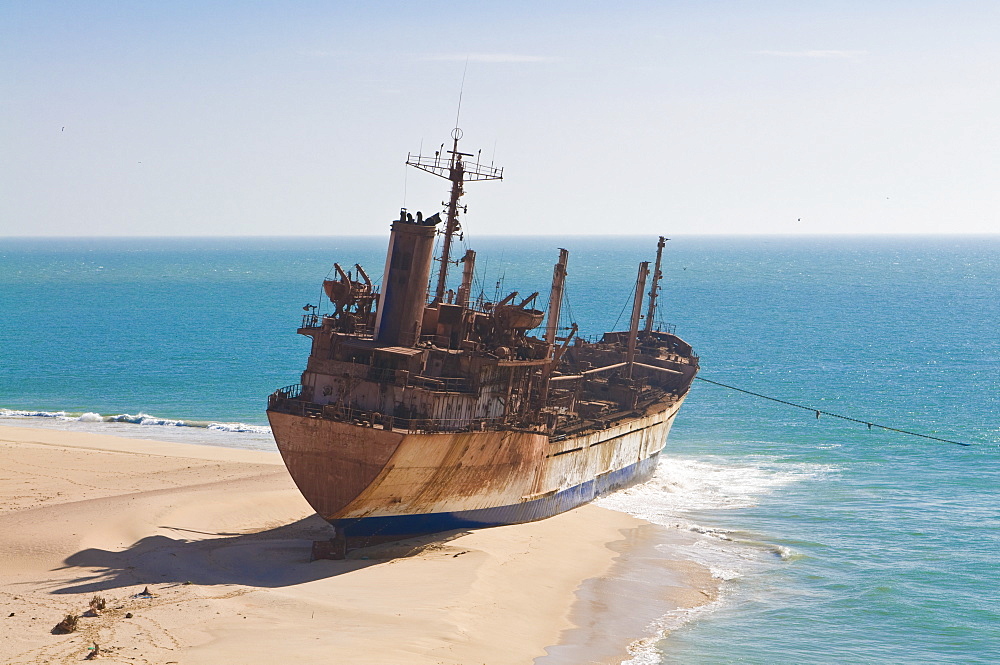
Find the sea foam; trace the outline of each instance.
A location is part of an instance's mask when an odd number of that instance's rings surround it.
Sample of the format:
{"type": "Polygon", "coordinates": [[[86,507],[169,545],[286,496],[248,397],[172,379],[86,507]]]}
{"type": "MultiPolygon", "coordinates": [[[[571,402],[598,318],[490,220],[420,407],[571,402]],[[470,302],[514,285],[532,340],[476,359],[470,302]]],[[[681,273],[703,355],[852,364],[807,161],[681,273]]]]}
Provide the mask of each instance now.
{"type": "Polygon", "coordinates": [[[646,627],[646,636],[629,645],[630,659],[623,665],[654,665],[661,662],[657,644],[665,635],[697,617],[706,615],[726,604],[734,594],[730,584],[750,573],[794,559],[798,554],[789,547],[766,542],[759,535],[698,523],[711,512],[748,509],[757,506],[778,488],[810,480],[832,472],[834,467],[815,464],[783,462],[777,458],[751,457],[738,462],[715,457],[690,458],[661,456],[655,474],[649,481],[598,499],[594,502],[606,508],[630,514],[658,525],[683,531],[692,536],[679,542],[665,542],[655,547],[665,559],[692,560],[703,565],[723,584],[719,597],[708,604],[690,609],[683,608],[667,613],[646,627]]]}
{"type": "Polygon", "coordinates": [[[95,412],[76,412],[21,409],[0,409],[0,423],[5,421],[11,424],[23,424],[61,430],[75,430],[122,436],[260,450],[275,450],[269,426],[237,422],[201,421],[165,418],[149,414],[141,411],[137,413],[103,414],[95,412]]]}
{"type": "Polygon", "coordinates": [[[147,426],[176,427],[191,427],[208,429],[221,432],[265,434],[271,434],[271,429],[267,426],[233,422],[199,421],[163,418],[141,412],[134,414],[127,413],[106,415],[93,412],[77,413],[62,411],[24,410],[6,409],[0,408],[0,419],[29,419],[34,418],[87,423],[117,423],[147,426]]]}
{"type": "Polygon", "coordinates": [[[692,512],[711,510],[733,510],[756,506],[762,498],[782,486],[811,479],[831,471],[831,467],[816,464],[784,463],[774,459],[762,457],[736,463],[711,457],[697,459],[661,456],[654,476],[647,482],[598,499],[597,503],[604,507],[625,512],[657,524],[672,526],[692,512]]]}

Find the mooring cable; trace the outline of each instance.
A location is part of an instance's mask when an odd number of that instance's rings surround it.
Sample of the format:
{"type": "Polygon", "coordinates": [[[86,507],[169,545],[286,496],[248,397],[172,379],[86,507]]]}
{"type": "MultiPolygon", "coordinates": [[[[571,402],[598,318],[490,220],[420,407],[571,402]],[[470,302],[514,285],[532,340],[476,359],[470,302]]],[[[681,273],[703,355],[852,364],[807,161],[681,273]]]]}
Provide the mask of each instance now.
{"type": "Polygon", "coordinates": [[[791,402],[718,382],[698,376],[695,379],[708,383],[739,392],[809,411],[814,412],[817,418],[823,415],[841,419],[866,425],[870,430],[875,427],[885,430],[947,443],[968,447],[972,444],[950,440],[888,426],[842,415],[791,402]]]}

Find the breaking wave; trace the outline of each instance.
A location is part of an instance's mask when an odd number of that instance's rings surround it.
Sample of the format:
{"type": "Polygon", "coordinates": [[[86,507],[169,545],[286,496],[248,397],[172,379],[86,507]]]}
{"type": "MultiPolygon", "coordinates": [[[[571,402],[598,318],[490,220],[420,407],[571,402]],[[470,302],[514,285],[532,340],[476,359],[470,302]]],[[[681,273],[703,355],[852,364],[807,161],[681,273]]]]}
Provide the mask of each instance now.
{"type": "Polygon", "coordinates": [[[232,422],[200,421],[162,418],[141,412],[137,414],[115,414],[109,415],[92,412],[79,413],[62,411],[22,410],[0,408],[0,419],[39,419],[62,422],[97,423],[115,423],[136,425],[148,427],[167,427],[172,428],[181,427],[198,428],[221,432],[257,434],[272,434],[269,426],[232,422]]]}
{"type": "Polygon", "coordinates": [[[675,525],[677,519],[695,511],[743,509],[756,506],[761,499],[783,486],[811,479],[831,471],[830,467],[816,464],[791,464],[764,457],[737,462],[708,459],[696,459],[661,456],[654,476],[648,481],[597,500],[598,505],[630,514],[660,525],[675,525]]]}
{"type": "MultiPolygon", "coordinates": [[[[681,608],[668,613],[647,626],[647,635],[629,645],[630,658],[622,665],[654,665],[661,662],[657,645],[667,634],[696,618],[712,613],[728,602],[735,590],[730,584],[750,574],[795,560],[802,556],[787,545],[768,542],[759,534],[717,525],[720,511],[736,511],[754,508],[784,487],[818,478],[832,472],[834,467],[805,463],[792,463],[764,456],[743,458],[736,460],[712,456],[695,458],[661,456],[655,474],[649,481],[597,499],[595,503],[605,508],[620,511],[688,535],[676,540],[671,538],[655,546],[664,559],[694,561],[704,566],[723,583],[720,596],[707,604],[692,608],[681,608]]],[[[736,516],[727,523],[739,523],[736,516]]]]}

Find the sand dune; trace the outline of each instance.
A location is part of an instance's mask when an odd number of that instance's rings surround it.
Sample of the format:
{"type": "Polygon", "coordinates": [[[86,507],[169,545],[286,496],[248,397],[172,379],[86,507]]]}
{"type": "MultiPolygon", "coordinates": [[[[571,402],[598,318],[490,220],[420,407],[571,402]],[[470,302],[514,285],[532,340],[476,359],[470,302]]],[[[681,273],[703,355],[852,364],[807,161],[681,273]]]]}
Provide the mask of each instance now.
{"type": "Polygon", "coordinates": [[[715,594],[714,580],[699,566],[656,559],[652,527],[627,515],[590,506],[536,523],[416,539],[355,551],[344,561],[309,561],[311,541],[330,537],[330,530],[299,495],[276,454],[26,428],[0,427],[0,626],[0,662],[12,664],[77,662],[97,642],[103,662],[192,664],[301,662],[374,663],[540,663],[621,662],[630,642],[643,636],[648,621],[669,608],[700,604],[715,594]],[[78,632],[52,635],[51,628],[68,613],[82,614],[95,594],[107,599],[101,616],[80,618],[78,632]],[[634,587],[636,566],[641,566],[657,582],[634,587]],[[148,586],[152,596],[137,595],[148,586]]]}

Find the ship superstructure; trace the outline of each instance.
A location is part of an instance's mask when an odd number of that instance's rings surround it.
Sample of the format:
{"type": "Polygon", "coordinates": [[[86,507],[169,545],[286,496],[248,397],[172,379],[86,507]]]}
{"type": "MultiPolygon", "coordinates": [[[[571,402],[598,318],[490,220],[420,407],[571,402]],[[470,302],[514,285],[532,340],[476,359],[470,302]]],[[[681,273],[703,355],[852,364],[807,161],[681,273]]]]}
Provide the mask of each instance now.
{"type": "Polygon", "coordinates": [[[650,263],[640,263],[629,330],[605,333],[597,343],[578,338],[576,325],[561,330],[559,324],[569,253],[561,249],[554,269],[547,313],[537,308],[540,294],[511,292],[494,301],[472,296],[476,253],[468,249],[459,262],[463,275],[456,291],[446,288],[453,239],[459,231],[460,199],[467,181],[503,178],[501,169],[471,161],[472,155],[457,150],[461,132],[455,129],[452,150],[431,157],[409,156],[406,163],[450,180],[452,186],[443,221],[439,213],[426,217],[403,210],[392,225],[380,292],[360,264],[346,270],[335,263],[336,277],[323,283],[334,310],[328,314],[306,313],[298,332],[312,339],[311,353],[299,384],[277,390],[269,399],[268,414],[278,447],[295,482],[315,510],[346,536],[389,538],[452,529],[537,520],[583,503],[600,494],[641,480],[651,475],[674,418],[697,371],[699,363],[690,346],[674,334],[653,329],[664,239],[660,238],[644,326],[641,320],[650,263]],[[436,279],[432,281],[435,237],[440,232],[442,250],[436,279]]]}

